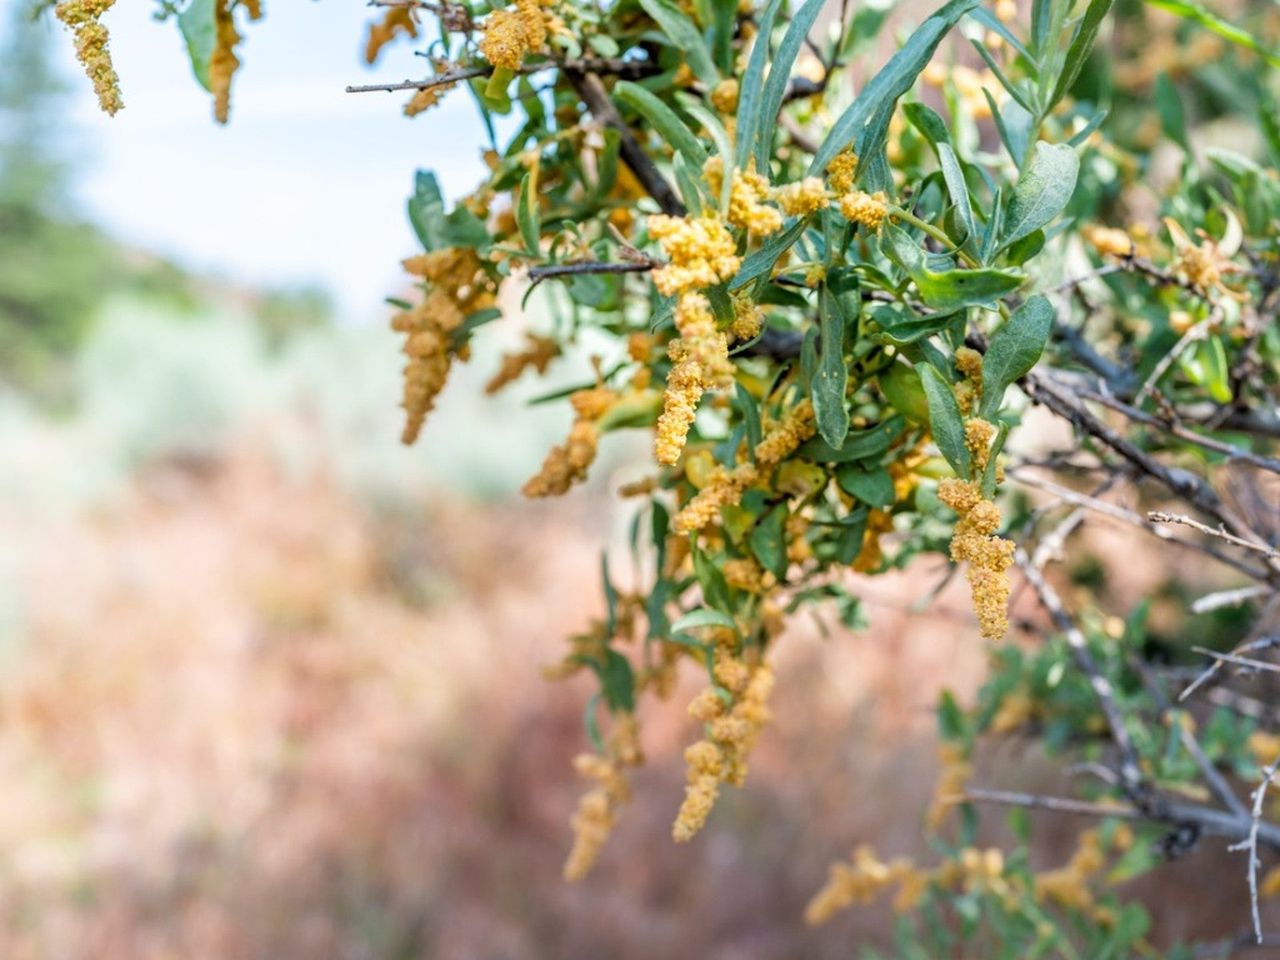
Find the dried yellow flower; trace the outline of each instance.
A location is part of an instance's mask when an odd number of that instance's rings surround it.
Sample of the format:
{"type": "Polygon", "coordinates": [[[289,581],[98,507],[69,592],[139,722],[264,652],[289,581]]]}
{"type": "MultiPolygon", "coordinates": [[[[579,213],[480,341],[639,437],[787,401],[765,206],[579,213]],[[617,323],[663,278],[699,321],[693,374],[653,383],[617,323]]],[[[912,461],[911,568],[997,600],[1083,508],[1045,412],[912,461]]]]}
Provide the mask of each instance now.
{"type": "Polygon", "coordinates": [[[375,63],[383,48],[401,33],[415,39],[419,33],[412,5],[389,6],[380,22],[371,23],[364,54],[367,65],[375,63]]]}
{"type": "Polygon", "coordinates": [[[484,27],[484,35],[479,45],[482,56],[495,67],[515,70],[519,68],[526,54],[540,50],[545,46],[547,35],[547,20],[539,0],[517,0],[515,9],[498,10],[491,14],[484,27]]]}
{"type": "Polygon", "coordinates": [[[485,392],[491,396],[518,378],[528,369],[533,369],[539,375],[544,374],[552,360],[560,355],[560,346],[554,339],[529,332],[525,334],[527,346],[519,352],[504,354],[500,369],[485,386],[485,392]]]}

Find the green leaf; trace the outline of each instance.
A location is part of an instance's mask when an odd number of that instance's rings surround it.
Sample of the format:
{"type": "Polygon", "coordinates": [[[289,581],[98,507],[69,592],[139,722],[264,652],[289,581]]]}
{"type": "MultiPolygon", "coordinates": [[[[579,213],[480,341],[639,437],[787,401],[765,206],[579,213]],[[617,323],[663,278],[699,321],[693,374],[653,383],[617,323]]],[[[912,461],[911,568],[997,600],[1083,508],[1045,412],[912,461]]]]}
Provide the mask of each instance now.
{"type": "Polygon", "coordinates": [[[750,534],[749,543],[752,551],[763,568],[771,572],[780,580],[784,578],[788,564],[785,528],[788,512],[786,504],[780,503],[774,507],[759,521],[750,534]]]}
{"type": "Polygon", "coordinates": [[[903,105],[902,109],[907,119],[926,139],[935,148],[940,144],[950,144],[950,136],[944,121],[936,112],[925,104],[920,102],[911,102],[903,105]]]}
{"type": "MultiPolygon", "coordinates": [[[[795,59],[817,16],[825,4],[825,0],[807,0],[790,23],[781,43],[770,64],[770,70],[761,98],[761,106],[753,138],[756,167],[758,171],[768,170],[772,137],[795,59]]],[[[768,45],[768,34],[762,32],[756,42],[768,45]]]]}
{"type": "Polygon", "coordinates": [[[1166,135],[1186,151],[1191,152],[1187,136],[1183,107],[1176,87],[1166,73],[1162,72],[1156,77],[1155,94],[1155,101],[1162,128],[1166,135]]]}
{"type": "Polygon", "coordinates": [[[1038,230],[1010,244],[1005,253],[1007,261],[1010,265],[1020,266],[1041,252],[1046,242],[1046,236],[1044,230],[1038,230]]]}
{"type": "Polygon", "coordinates": [[[740,382],[735,384],[734,404],[742,415],[746,430],[748,445],[753,457],[755,448],[762,440],[763,432],[758,407],[755,399],[740,382]]]}
{"type": "Polygon", "coordinates": [[[863,502],[873,507],[884,508],[893,504],[895,500],[894,482],[886,468],[878,467],[870,470],[854,464],[846,464],[839,467],[836,475],[839,486],[848,493],[863,502]]]}
{"type": "Polygon", "coordinates": [[[930,307],[948,312],[968,306],[988,305],[1018,288],[1026,277],[1015,271],[984,268],[969,270],[962,269],[934,273],[927,270],[918,271],[913,277],[923,302],[930,307]]]}
{"type": "Polygon", "coordinates": [[[732,618],[717,610],[702,608],[687,613],[678,618],[671,626],[671,633],[685,632],[696,629],[714,626],[719,627],[726,627],[737,631],[737,626],[732,618]]]}
{"type": "Polygon", "coordinates": [[[929,420],[927,401],[919,374],[908,364],[895,361],[886,369],[881,371],[878,377],[878,384],[883,395],[893,409],[902,414],[916,424],[927,424],[929,420]]]}
{"type": "Polygon", "coordinates": [[[1074,149],[1065,144],[1050,144],[1040,140],[1035,145],[1031,159],[1019,178],[1005,212],[1002,241],[1005,246],[1045,226],[1064,209],[1073,195],[1079,168],[1079,161],[1074,149]]]}
{"type": "Polygon", "coordinates": [[[487,247],[491,239],[484,222],[464,206],[458,206],[445,218],[441,235],[442,246],[453,246],[477,248],[487,247]]]}
{"type": "Polygon", "coordinates": [[[738,290],[759,277],[768,275],[780,256],[796,243],[807,227],[805,218],[797,218],[780,233],[773,235],[760,249],[746,256],[738,273],[728,285],[730,291],[738,290]]]}
{"type": "Polygon", "coordinates": [[[976,239],[977,231],[966,181],[957,156],[949,143],[938,142],[936,149],[944,180],[960,221],[966,229],[968,237],[976,239]]]}
{"type": "Polygon", "coordinates": [[[1049,101],[1043,108],[1043,112],[1047,114],[1066,94],[1075,82],[1093,46],[1099,29],[1112,4],[1112,0],[1092,0],[1077,25],[1067,52],[1062,69],[1049,101]]]}
{"type": "Polygon", "coordinates": [[[729,588],[723,574],[702,549],[694,546],[692,553],[695,578],[701,589],[706,605],[730,615],[732,610],[729,588]]]}
{"type": "MultiPolygon", "coordinates": [[[[818,366],[810,383],[810,391],[819,433],[826,442],[835,448],[841,447],[849,428],[849,415],[846,399],[848,372],[844,357],[844,335],[847,322],[844,306],[848,298],[836,295],[827,284],[823,284],[820,294],[821,334],[818,366]]],[[[853,277],[853,295],[857,297],[857,280],[853,277]]]]}
{"type": "Polygon", "coordinates": [[[863,132],[868,119],[888,101],[895,101],[911,88],[919,74],[928,63],[942,39],[961,17],[978,5],[979,0],[949,0],[914,32],[903,46],[867,84],[853,102],[837,120],[828,136],[815,155],[808,170],[809,175],[821,175],[834,157],[843,151],[863,132]]]}
{"type": "Polygon", "coordinates": [[[915,365],[921,379],[928,404],[930,416],[930,427],[934,440],[943,456],[962,479],[969,479],[971,471],[970,455],[966,444],[963,419],[951,386],[932,365],[922,362],[915,365]]]}
{"type": "Polygon", "coordinates": [[[1245,30],[1229,23],[1199,4],[1185,0],[1145,0],[1148,4],[1194,22],[1227,41],[1251,50],[1260,55],[1273,67],[1280,67],[1280,58],[1245,30]]]}
{"type": "Polygon", "coordinates": [[[196,79],[206,91],[211,91],[209,75],[209,64],[216,45],[216,33],[215,4],[214,0],[191,0],[187,7],[178,14],[177,20],[180,31],[186,43],[188,55],[196,79]]]}
{"type": "Polygon", "coordinates": [[[519,201],[516,212],[517,225],[528,251],[536,255],[539,251],[540,227],[540,211],[538,207],[537,191],[533,170],[524,176],[521,183],[519,201]]]}
{"type": "Polygon", "coordinates": [[[410,197],[408,203],[408,217],[417,236],[425,251],[430,252],[447,245],[443,234],[444,202],[437,178],[432,172],[419,170],[416,174],[414,192],[410,197]]]}
{"type": "Polygon", "coordinates": [[[1200,341],[1190,350],[1184,352],[1179,359],[1180,365],[1184,372],[1193,383],[1206,389],[1213,400],[1219,403],[1229,403],[1233,397],[1229,374],[1229,367],[1221,338],[1215,335],[1200,341]]]}
{"type": "Polygon", "coordinates": [[[764,82],[764,72],[769,60],[770,42],[773,24],[782,0],[770,0],[760,17],[747,67],[740,82],[738,102],[735,124],[735,155],[744,158],[754,153],[754,141],[757,135],[764,82]]]}
{"type": "Polygon", "coordinates": [[[981,478],[980,489],[984,498],[991,499],[994,495],[997,484],[999,455],[1002,450],[1007,439],[1010,427],[1008,423],[1001,421],[998,427],[997,433],[988,452],[988,458],[981,478]]]}
{"type": "Polygon", "coordinates": [[[690,18],[670,0],[639,0],[641,6],[658,24],[662,32],[672,44],[684,52],[695,75],[709,87],[714,87],[721,78],[700,31],[690,18]]]}
{"type": "Polygon", "coordinates": [[[618,712],[630,712],[634,710],[634,676],[629,660],[612,648],[605,648],[604,663],[596,670],[601,681],[604,698],[611,711],[618,712]]]}
{"type": "Polygon", "coordinates": [[[875,307],[871,312],[871,317],[887,339],[898,345],[905,345],[941,332],[951,325],[955,318],[954,313],[936,313],[921,315],[904,305],[896,304],[886,304],[875,307]]]}
{"type": "Polygon", "coordinates": [[[734,147],[719,117],[698,98],[689,95],[681,94],[678,98],[682,106],[695,118],[717,146],[717,153],[722,159],[722,163],[725,174],[721,179],[720,209],[723,216],[727,218],[732,190],[733,177],[728,174],[735,166],[734,147]]]}
{"type": "Polygon", "coordinates": [[[640,113],[657,130],[661,137],[684,156],[699,172],[707,157],[707,153],[702,143],[671,108],[647,89],[629,81],[619,81],[613,89],[613,97],[640,113]]]}
{"type": "Polygon", "coordinates": [[[799,454],[806,459],[826,463],[838,463],[861,460],[883,453],[902,432],[906,423],[902,416],[894,416],[875,427],[864,431],[851,431],[840,448],[834,448],[820,438],[811,439],[800,447],[799,454]]]}
{"type": "Polygon", "coordinates": [[[983,361],[983,394],[979,415],[988,420],[1000,408],[1006,388],[1032,369],[1040,357],[1048,341],[1054,318],[1054,309],[1045,297],[1036,295],[1027,300],[992,337],[983,361]]]}

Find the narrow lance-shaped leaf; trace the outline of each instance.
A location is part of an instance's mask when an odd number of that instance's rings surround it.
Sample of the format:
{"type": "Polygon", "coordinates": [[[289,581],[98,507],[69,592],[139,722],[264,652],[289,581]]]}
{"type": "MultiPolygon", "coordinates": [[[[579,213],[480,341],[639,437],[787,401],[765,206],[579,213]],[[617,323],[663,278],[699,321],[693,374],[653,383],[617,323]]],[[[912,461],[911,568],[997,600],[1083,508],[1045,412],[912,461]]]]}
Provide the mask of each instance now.
{"type": "Polygon", "coordinates": [[[810,382],[810,389],[818,430],[823,439],[834,448],[841,447],[848,432],[850,420],[845,395],[848,378],[848,373],[844,358],[844,333],[846,322],[844,302],[847,298],[840,296],[825,284],[820,295],[821,335],[819,362],[810,382]]]}
{"type": "Polygon", "coordinates": [[[699,170],[706,159],[707,153],[702,143],[671,108],[647,89],[629,81],[619,81],[613,89],[613,97],[633,108],[649,121],[664,139],[699,170]]]}
{"type": "Polygon", "coordinates": [[[738,104],[735,123],[736,155],[744,158],[753,154],[764,85],[764,71],[769,62],[770,38],[774,21],[782,0],[770,0],[761,15],[746,69],[740,82],[738,104]]]}
{"type": "Polygon", "coordinates": [[[1048,341],[1054,317],[1054,309],[1045,297],[1036,295],[1027,300],[992,337],[983,361],[983,394],[979,412],[982,417],[988,419],[1000,408],[1005,390],[1034,367],[1048,341]]]}
{"type": "Polygon", "coordinates": [[[697,77],[710,87],[714,87],[720,78],[711,54],[705,43],[701,33],[690,18],[670,0],[640,0],[641,6],[657,23],[668,39],[687,56],[689,64],[697,77]]]}
{"type": "Polygon", "coordinates": [[[815,155],[808,171],[810,175],[821,174],[834,157],[848,147],[862,131],[869,118],[888,100],[896,100],[908,90],[932,57],[938,45],[949,30],[969,11],[978,5],[979,0],[951,0],[929,18],[911,35],[903,46],[868,83],[854,101],[837,120],[828,136],[815,155]]]}
{"type": "MultiPolygon", "coordinates": [[[[756,170],[767,171],[770,157],[771,136],[790,79],[791,69],[802,45],[819,13],[825,4],[825,0],[807,0],[792,20],[777,51],[770,64],[770,69],[761,100],[761,106],[753,138],[756,170]]],[[[767,35],[762,35],[762,40],[767,44],[767,35]]]]}
{"type": "Polygon", "coordinates": [[[193,0],[177,16],[178,25],[187,46],[188,56],[196,79],[206,91],[211,91],[209,75],[209,63],[216,46],[215,0],[193,0]]]}
{"type": "Polygon", "coordinates": [[[970,456],[966,442],[963,419],[951,386],[932,365],[921,361],[916,367],[925,391],[929,409],[931,431],[935,442],[943,456],[962,479],[969,479],[971,472],[970,456]]]}
{"type": "Polygon", "coordinates": [[[1042,110],[1047,112],[1062,99],[1074,84],[1093,46],[1099,29],[1112,5],[1112,0],[1091,0],[1083,16],[1077,26],[1071,42],[1061,71],[1049,102],[1042,106],[1042,110]]]}
{"type": "Polygon", "coordinates": [[[750,534],[749,541],[752,550],[762,567],[771,572],[780,580],[785,576],[787,567],[787,551],[785,528],[788,512],[786,504],[782,503],[772,508],[757,524],[750,534]]]}
{"type": "Polygon", "coordinates": [[[517,225],[528,251],[535,254],[539,252],[540,216],[538,204],[536,169],[526,174],[522,180],[518,207],[516,213],[517,225]]]}

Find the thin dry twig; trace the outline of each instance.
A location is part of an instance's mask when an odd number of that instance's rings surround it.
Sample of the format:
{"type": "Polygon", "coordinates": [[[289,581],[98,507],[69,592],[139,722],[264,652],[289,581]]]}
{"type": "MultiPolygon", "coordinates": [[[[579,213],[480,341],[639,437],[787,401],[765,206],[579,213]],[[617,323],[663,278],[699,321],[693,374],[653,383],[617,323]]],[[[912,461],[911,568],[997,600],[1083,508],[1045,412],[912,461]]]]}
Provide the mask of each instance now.
{"type": "Polygon", "coordinates": [[[1148,512],[1148,519],[1155,523],[1164,523],[1184,525],[1210,536],[1221,539],[1234,545],[1257,552],[1270,559],[1280,559],[1280,551],[1262,542],[1248,540],[1231,534],[1221,527],[1215,529],[1188,516],[1160,511],[1148,512]]]}
{"type": "Polygon", "coordinates": [[[1233,851],[1244,850],[1248,852],[1248,878],[1250,891],[1253,928],[1256,944],[1262,944],[1264,939],[1261,923],[1258,886],[1258,873],[1260,865],[1258,854],[1259,833],[1261,828],[1264,803],[1267,790],[1280,767],[1280,755],[1264,769],[1261,782],[1252,794],[1251,826],[1247,838],[1242,842],[1231,847],[1233,851]]]}

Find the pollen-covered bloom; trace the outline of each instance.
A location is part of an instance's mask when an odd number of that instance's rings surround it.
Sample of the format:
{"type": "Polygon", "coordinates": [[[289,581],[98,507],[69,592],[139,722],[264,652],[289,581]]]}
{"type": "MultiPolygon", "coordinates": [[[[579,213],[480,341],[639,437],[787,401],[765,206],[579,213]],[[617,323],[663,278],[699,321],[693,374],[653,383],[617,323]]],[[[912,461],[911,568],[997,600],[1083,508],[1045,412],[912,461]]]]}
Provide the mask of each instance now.
{"type": "Polygon", "coordinates": [[[893,886],[906,887],[909,883],[913,888],[927,882],[927,875],[919,873],[909,860],[899,858],[890,863],[882,862],[869,846],[863,845],[856,848],[850,863],[836,863],[831,865],[827,882],[810,901],[805,910],[805,921],[813,926],[825,923],[834,914],[852,905],[869,902],[893,886]],[[920,881],[912,882],[918,876],[920,881]]]}
{"type": "Polygon", "coordinates": [[[686,293],[680,298],[675,313],[675,324],[680,337],[669,344],[668,353],[675,364],[668,375],[662,410],[657,422],[655,441],[655,458],[660,464],[673,465],[678,461],[696,414],[697,405],[705,391],[730,386],[733,379],[733,366],[728,356],[728,339],[726,333],[718,330],[707,299],[699,293],[686,293]]]}
{"type": "Polygon", "coordinates": [[[855,177],[859,159],[856,154],[850,151],[839,153],[828,165],[827,170],[828,181],[832,190],[839,194],[846,194],[854,189],[855,177]]]}
{"type": "Polygon", "coordinates": [[[564,495],[573,484],[585,481],[589,468],[596,456],[599,433],[596,422],[618,399],[618,393],[604,387],[597,387],[575,392],[570,399],[577,416],[565,444],[551,448],[538,474],[528,480],[522,489],[524,495],[533,498],[564,495]]]}
{"type": "Polygon", "coordinates": [[[839,207],[842,213],[850,222],[861,225],[873,232],[878,230],[888,214],[886,196],[881,192],[870,194],[855,190],[842,196],[839,201],[839,207]]]}
{"type": "Polygon", "coordinates": [[[403,407],[406,413],[406,423],[402,438],[406,444],[414,443],[447,378],[454,357],[467,358],[467,348],[454,342],[454,334],[469,314],[493,304],[493,283],[488,279],[474,250],[467,248],[445,248],[407,259],[403,264],[407,272],[423,279],[428,284],[428,293],[421,303],[395,315],[392,320],[393,329],[405,335],[404,351],[409,359],[404,371],[403,407]]]}
{"type": "MultiPolygon", "coordinates": [[[[779,210],[765,203],[770,194],[768,180],[763,176],[752,171],[743,171],[735,169],[732,175],[729,209],[727,219],[731,225],[746,230],[753,235],[764,236],[777,232],[782,227],[782,216],[779,210]]],[[[718,155],[708,159],[703,168],[703,174],[713,195],[719,195],[723,184],[723,161],[718,155]]]]}
{"type": "Polygon", "coordinates": [[[716,800],[721,782],[739,786],[744,782],[746,774],[746,758],[771,716],[767,701],[772,691],[774,680],[771,668],[763,662],[749,668],[739,661],[724,660],[723,655],[730,653],[728,645],[718,643],[717,676],[735,662],[747,671],[745,683],[727,676],[740,691],[731,706],[712,688],[705,689],[690,705],[690,714],[708,726],[708,736],[687,749],[688,781],[685,798],[673,826],[673,837],[678,842],[687,842],[702,828],[716,800]]]}
{"type": "Polygon", "coordinates": [[[786,412],[780,422],[769,428],[755,450],[756,462],[762,466],[769,466],[779,462],[791,454],[803,443],[812,437],[816,431],[814,408],[810,399],[806,398],[786,412]]]}
{"type": "Polygon", "coordinates": [[[780,208],[787,216],[807,216],[824,208],[829,202],[829,193],[820,177],[807,177],[801,180],[774,189],[774,196],[780,208]]]}
{"type": "Polygon", "coordinates": [[[99,20],[113,5],[115,0],[64,0],[55,6],[55,13],[59,20],[73,30],[77,57],[92,83],[101,109],[109,115],[114,115],[123,107],[118,78],[110,56],[108,31],[99,20]]]}
{"type": "Polygon", "coordinates": [[[730,470],[718,465],[714,467],[707,481],[702,488],[678,513],[673,522],[673,529],[680,534],[694,533],[719,519],[721,507],[737,504],[748,486],[755,482],[757,475],[756,466],[745,462],[730,470]]]}
{"type": "Polygon", "coordinates": [[[739,85],[737,80],[732,78],[723,79],[710,91],[709,98],[714,108],[721,113],[729,115],[734,114],[737,108],[739,93],[739,85]]]}
{"type": "Polygon", "coordinates": [[[715,285],[730,280],[737,272],[741,264],[733,236],[714,213],[683,218],[660,215],[649,216],[647,223],[650,235],[659,241],[670,262],[653,272],[654,283],[662,294],[670,296],[715,285]]]}
{"type": "Polygon", "coordinates": [[[502,359],[501,367],[485,386],[485,393],[493,395],[518,378],[528,369],[533,369],[539,375],[544,374],[552,360],[560,355],[560,346],[554,339],[528,331],[525,335],[526,345],[521,351],[505,354],[502,359]]]}
{"type": "Polygon", "coordinates": [[[605,756],[586,754],[575,757],[574,765],[580,775],[595,782],[596,786],[583,795],[571,820],[575,840],[563,868],[563,877],[569,881],[581,880],[593,867],[613,827],[617,808],[631,799],[630,786],[623,768],[641,764],[644,758],[639,745],[637,722],[633,714],[625,714],[619,719],[605,756]]]}
{"type": "Polygon", "coordinates": [[[972,600],[983,638],[991,640],[1003,640],[1008,628],[1007,610],[1010,593],[1008,570],[1013,561],[1014,542],[995,535],[1001,519],[998,507],[983,496],[977,483],[952,478],[941,481],[938,490],[939,499],[960,516],[951,541],[952,560],[969,564],[966,575],[970,585],[972,600]]]}
{"type": "Polygon", "coordinates": [[[547,22],[544,10],[538,0],[517,0],[515,8],[499,10],[491,14],[485,25],[484,36],[480,42],[480,52],[489,63],[496,67],[514,70],[520,66],[527,53],[539,50],[545,45],[547,36],[547,22]]]}

